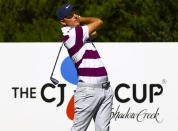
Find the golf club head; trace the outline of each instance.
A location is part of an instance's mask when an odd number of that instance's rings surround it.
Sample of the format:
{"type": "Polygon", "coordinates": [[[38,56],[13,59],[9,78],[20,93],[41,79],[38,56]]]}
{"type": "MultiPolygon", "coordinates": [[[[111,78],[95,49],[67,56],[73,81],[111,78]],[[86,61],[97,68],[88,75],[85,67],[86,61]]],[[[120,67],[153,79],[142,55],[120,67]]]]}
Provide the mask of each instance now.
{"type": "Polygon", "coordinates": [[[54,78],[50,77],[50,79],[53,83],[54,84],[56,85],[60,82],[54,78]]]}

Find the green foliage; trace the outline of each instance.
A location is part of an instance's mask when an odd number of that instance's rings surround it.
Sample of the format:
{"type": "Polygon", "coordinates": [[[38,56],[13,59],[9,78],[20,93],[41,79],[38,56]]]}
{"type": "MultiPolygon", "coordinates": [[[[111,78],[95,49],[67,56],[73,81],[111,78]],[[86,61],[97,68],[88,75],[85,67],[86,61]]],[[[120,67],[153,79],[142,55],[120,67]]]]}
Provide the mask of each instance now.
{"type": "MultiPolygon", "coordinates": [[[[103,26],[98,30],[98,36],[95,41],[108,42],[158,42],[167,41],[171,42],[178,41],[178,0],[112,0],[72,0],[68,3],[80,5],[79,11],[81,16],[91,16],[101,18],[104,22],[103,26]]],[[[60,31],[61,26],[59,22],[56,18],[56,10],[66,1],[48,0],[0,0],[0,41],[3,42],[54,42],[63,40],[62,39],[61,29],[60,31]]]]}

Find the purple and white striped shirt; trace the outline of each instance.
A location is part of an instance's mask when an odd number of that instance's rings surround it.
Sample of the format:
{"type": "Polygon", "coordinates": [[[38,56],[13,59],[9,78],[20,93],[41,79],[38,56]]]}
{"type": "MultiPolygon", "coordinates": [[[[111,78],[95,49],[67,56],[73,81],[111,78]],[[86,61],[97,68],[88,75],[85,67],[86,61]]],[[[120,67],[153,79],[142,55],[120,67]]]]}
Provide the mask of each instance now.
{"type": "Polygon", "coordinates": [[[65,46],[68,50],[68,52],[74,63],[78,73],[78,80],[87,83],[92,83],[97,84],[95,83],[100,83],[108,81],[108,78],[106,70],[97,51],[92,42],[86,40],[90,39],[89,38],[88,26],[78,26],[74,27],[72,26],[62,27],[63,37],[63,41],[65,46]]]}

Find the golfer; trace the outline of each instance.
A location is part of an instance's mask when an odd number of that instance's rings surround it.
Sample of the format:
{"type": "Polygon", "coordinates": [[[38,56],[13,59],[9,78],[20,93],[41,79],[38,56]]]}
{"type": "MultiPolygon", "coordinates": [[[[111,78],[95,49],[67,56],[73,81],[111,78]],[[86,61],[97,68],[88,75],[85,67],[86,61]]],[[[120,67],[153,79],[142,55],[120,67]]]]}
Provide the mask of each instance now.
{"type": "Polygon", "coordinates": [[[74,99],[75,109],[74,122],[71,131],[86,131],[92,119],[94,120],[95,124],[95,131],[109,131],[110,119],[111,112],[112,108],[113,92],[110,86],[110,82],[108,81],[108,77],[107,72],[95,47],[89,38],[96,35],[96,31],[103,23],[103,21],[97,18],[89,17],[80,17],[75,11],[77,7],[69,4],[64,4],[58,9],[57,14],[58,18],[60,22],[64,27],[61,29],[63,33],[63,40],[64,44],[67,49],[70,56],[74,63],[78,73],[78,83],[76,91],[74,91],[74,99]],[[85,26],[81,26],[81,24],[84,25],[85,26]]]}

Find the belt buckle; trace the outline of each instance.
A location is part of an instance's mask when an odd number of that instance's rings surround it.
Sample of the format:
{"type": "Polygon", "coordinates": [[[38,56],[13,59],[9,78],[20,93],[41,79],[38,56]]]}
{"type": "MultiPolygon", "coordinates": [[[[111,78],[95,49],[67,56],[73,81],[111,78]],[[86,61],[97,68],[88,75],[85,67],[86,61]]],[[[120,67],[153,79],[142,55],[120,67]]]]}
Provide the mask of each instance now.
{"type": "Polygon", "coordinates": [[[109,86],[110,84],[110,82],[104,82],[106,83],[102,83],[102,88],[105,88],[109,86]]]}

